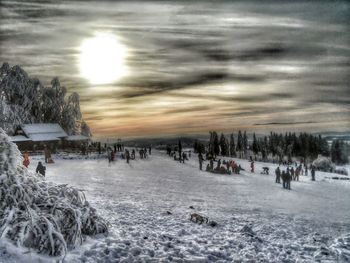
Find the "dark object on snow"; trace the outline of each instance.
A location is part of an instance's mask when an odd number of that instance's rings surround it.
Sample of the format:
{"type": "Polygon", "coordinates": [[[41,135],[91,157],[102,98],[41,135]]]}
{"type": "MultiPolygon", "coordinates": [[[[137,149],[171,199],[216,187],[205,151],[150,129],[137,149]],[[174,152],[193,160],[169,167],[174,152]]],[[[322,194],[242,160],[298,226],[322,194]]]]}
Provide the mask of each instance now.
{"type": "Polygon", "coordinates": [[[192,206],[189,206],[190,209],[196,209],[192,206]]]}
{"type": "Polygon", "coordinates": [[[38,162],[38,165],[36,169],[36,173],[38,173],[42,175],[43,176],[45,176],[46,168],[47,167],[43,166],[41,162],[38,162]]]}
{"type": "Polygon", "coordinates": [[[247,225],[246,225],[241,229],[240,233],[241,232],[247,235],[252,237],[256,235],[256,234],[252,229],[252,228],[247,225]]]}
{"type": "Polygon", "coordinates": [[[215,221],[210,221],[209,224],[212,228],[213,227],[217,226],[217,222],[215,221]]]}
{"type": "Polygon", "coordinates": [[[350,178],[343,177],[339,177],[335,176],[336,177],[325,177],[325,179],[342,180],[350,180],[350,178]]]}
{"type": "Polygon", "coordinates": [[[263,171],[260,173],[263,174],[269,175],[269,167],[262,167],[263,171]]]}
{"type": "Polygon", "coordinates": [[[145,239],[145,240],[149,238],[146,236],[142,238],[145,239]]]}
{"type": "Polygon", "coordinates": [[[197,213],[193,213],[192,215],[191,213],[190,220],[193,222],[200,224],[204,223],[208,223],[209,221],[209,219],[208,218],[197,213]]]}
{"type": "Polygon", "coordinates": [[[171,215],[172,213],[170,211],[166,211],[167,215],[171,215]]]}

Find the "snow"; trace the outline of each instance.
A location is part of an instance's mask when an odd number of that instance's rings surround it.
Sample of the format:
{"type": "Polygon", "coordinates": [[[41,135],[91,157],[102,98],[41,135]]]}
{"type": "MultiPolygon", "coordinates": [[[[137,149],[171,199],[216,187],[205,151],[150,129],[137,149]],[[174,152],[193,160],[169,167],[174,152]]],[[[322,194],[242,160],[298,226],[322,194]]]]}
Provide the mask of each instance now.
{"type": "Polygon", "coordinates": [[[38,123],[36,124],[27,124],[21,125],[21,127],[25,134],[33,141],[46,141],[59,140],[59,138],[66,137],[68,136],[64,130],[63,130],[59,124],[55,123],[38,123]]]}
{"type": "Polygon", "coordinates": [[[18,135],[16,136],[10,136],[11,141],[14,142],[19,142],[30,141],[32,140],[22,135],[18,135]]]}
{"type": "MultiPolygon", "coordinates": [[[[151,156],[144,160],[137,159],[129,164],[119,158],[115,163],[109,165],[107,159],[71,159],[55,158],[55,163],[47,165],[47,180],[57,183],[66,183],[84,190],[91,205],[97,208],[99,214],[108,219],[111,226],[108,238],[102,235],[94,238],[87,238],[84,244],[69,252],[66,258],[67,262],[185,262],[227,262],[240,261],[285,262],[322,260],[330,262],[346,262],[350,260],[350,181],[326,179],[335,175],[328,173],[316,172],[316,181],[312,182],[310,176],[300,176],[300,182],[292,181],[291,190],[284,190],[280,184],[274,183],[274,175],[261,175],[260,171],[263,166],[269,166],[271,174],[277,165],[255,162],[255,175],[249,172],[250,162],[236,159],[245,170],[239,175],[220,175],[198,170],[197,155],[192,154],[192,158],[183,165],[163,153],[153,150],[151,156]],[[205,224],[199,225],[190,221],[190,213],[199,213],[218,223],[215,228],[205,224]]],[[[0,262],[15,262],[20,253],[12,257],[2,256],[1,251],[6,251],[0,244],[0,262]]],[[[30,170],[33,171],[38,161],[43,161],[43,156],[31,158],[30,170]]]]}

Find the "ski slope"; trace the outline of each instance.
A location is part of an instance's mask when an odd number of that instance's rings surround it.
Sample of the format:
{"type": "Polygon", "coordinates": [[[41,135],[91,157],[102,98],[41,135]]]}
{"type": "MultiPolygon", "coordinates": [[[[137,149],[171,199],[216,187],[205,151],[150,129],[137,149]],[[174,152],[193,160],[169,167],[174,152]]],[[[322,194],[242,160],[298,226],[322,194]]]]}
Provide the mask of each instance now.
{"type": "MultiPolygon", "coordinates": [[[[111,230],[107,238],[102,235],[86,241],[81,247],[69,252],[66,262],[222,262],[259,261],[266,262],[313,261],[318,260],[347,262],[350,258],[350,182],[324,179],[331,174],[316,173],[316,182],[312,182],[309,177],[301,176],[299,182],[292,181],[292,190],[284,190],[280,184],[274,183],[274,175],[259,175],[262,166],[269,166],[273,172],[275,165],[256,162],[256,174],[249,173],[249,165],[248,161],[235,159],[245,170],[239,175],[220,175],[198,170],[197,156],[193,155],[187,163],[181,164],[161,152],[154,151],[146,161],[138,159],[129,163],[119,159],[109,166],[107,159],[87,160],[70,160],[56,159],[54,164],[47,165],[46,179],[59,184],[69,184],[84,190],[88,200],[111,223],[111,230]],[[195,224],[189,220],[190,214],[195,212],[204,215],[218,223],[216,227],[195,224]]],[[[0,262],[9,262],[21,259],[38,259],[31,254],[2,257],[0,252],[0,262]]],[[[38,160],[43,160],[39,157],[31,159],[30,170],[34,170],[38,160]]]]}

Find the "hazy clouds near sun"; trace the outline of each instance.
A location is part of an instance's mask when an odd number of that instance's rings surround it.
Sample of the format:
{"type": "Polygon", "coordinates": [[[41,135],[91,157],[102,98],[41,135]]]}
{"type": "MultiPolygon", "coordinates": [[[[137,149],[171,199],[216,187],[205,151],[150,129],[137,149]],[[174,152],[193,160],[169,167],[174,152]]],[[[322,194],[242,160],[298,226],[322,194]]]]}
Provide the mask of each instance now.
{"type": "Polygon", "coordinates": [[[70,92],[77,91],[81,96],[81,104],[84,116],[96,135],[135,135],[207,131],[211,129],[228,130],[243,128],[262,130],[285,129],[290,126],[278,125],[282,122],[294,123],[293,129],[325,130],[346,129],[350,127],[349,46],[349,3],[345,1],[322,1],[286,3],[254,1],[154,1],[51,1],[1,1],[0,36],[0,62],[8,61],[11,65],[19,64],[29,73],[40,78],[46,85],[56,75],[70,92]],[[115,34],[128,51],[126,61],[129,71],[128,75],[109,85],[93,86],[79,74],[79,47],[83,41],[99,32],[115,34]]]}

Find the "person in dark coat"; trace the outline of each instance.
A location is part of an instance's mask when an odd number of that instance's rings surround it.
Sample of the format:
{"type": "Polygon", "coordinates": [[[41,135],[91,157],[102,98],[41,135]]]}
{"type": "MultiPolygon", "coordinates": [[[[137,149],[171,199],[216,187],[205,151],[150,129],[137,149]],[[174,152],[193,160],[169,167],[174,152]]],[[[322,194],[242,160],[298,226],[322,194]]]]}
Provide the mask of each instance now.
{"type": "Polygon", "coordinates": [[[312,165],[311,170],[312,181],[315,181],[315,169],[312,165]]]}
{"type": "Polygon", "coordinates": [[[292,176],[290,172],[288,171],[287,170],[286,177],[286,189],[291,190],[291,186],[292,176]]]}
{"type": "Polygon", "coordinates": [[[151,155],[151,154],[152,149],[150,145],[149,150],[149,155],[151,155]]]}
{"type": "Polygon", "coordinates": [[[128,164],[130,159],[130,154],[128,150],[125,150],[125,157],[128,164]]]}
{"type": "Polygon", "coordinates": [[[290,174],[291,176],[293,181],[295,181],[296,180],[294,168],[292,166],[290,170],[290,174]]]}
{"type": "Polygon", "coordinates": [[[199,169],[202,170],[203,158],[203,156],[200,152],[198,155],[199,165],[199,169]]]}
{"type": "Polygon", "coordinates": [[[37,168],[36,169],[36,173],[38,173],[42,175],[43,176],[45,176],[46,168],[47,167],[43,166],[41,162],[38,162],[37,168]]]}
{"type": "Polygon", "coordinates": [[[282,185],[285,190],[286,188],[286,183],[287,179],[286,176],[286,172],[284,171],[282,171],[282,176],[281,174],[282,180],[282,185]]]}
{"type": "Polygon", "coordinates": [[[275,171],[276,177],[275,183],[280,183],[281,172],[279,167],[277,167],[275,171]]]}
{"type": "Polygon", "coordinates": [[[182,162],[185,163],[185,158],[187,161],[187,154],[184,152],[182,152],[182,162]]]}
{"type": "Polygon", "coordinates": [[[210,159],[210,169],[213,170],[214,168],[214,163],[213,159],[210,159]]]}
{"type": "Polygon", "coordinates": [[[217,168],[220,169],[221,165],[221,159],[219,159],[217,163],[217,168]]]}

